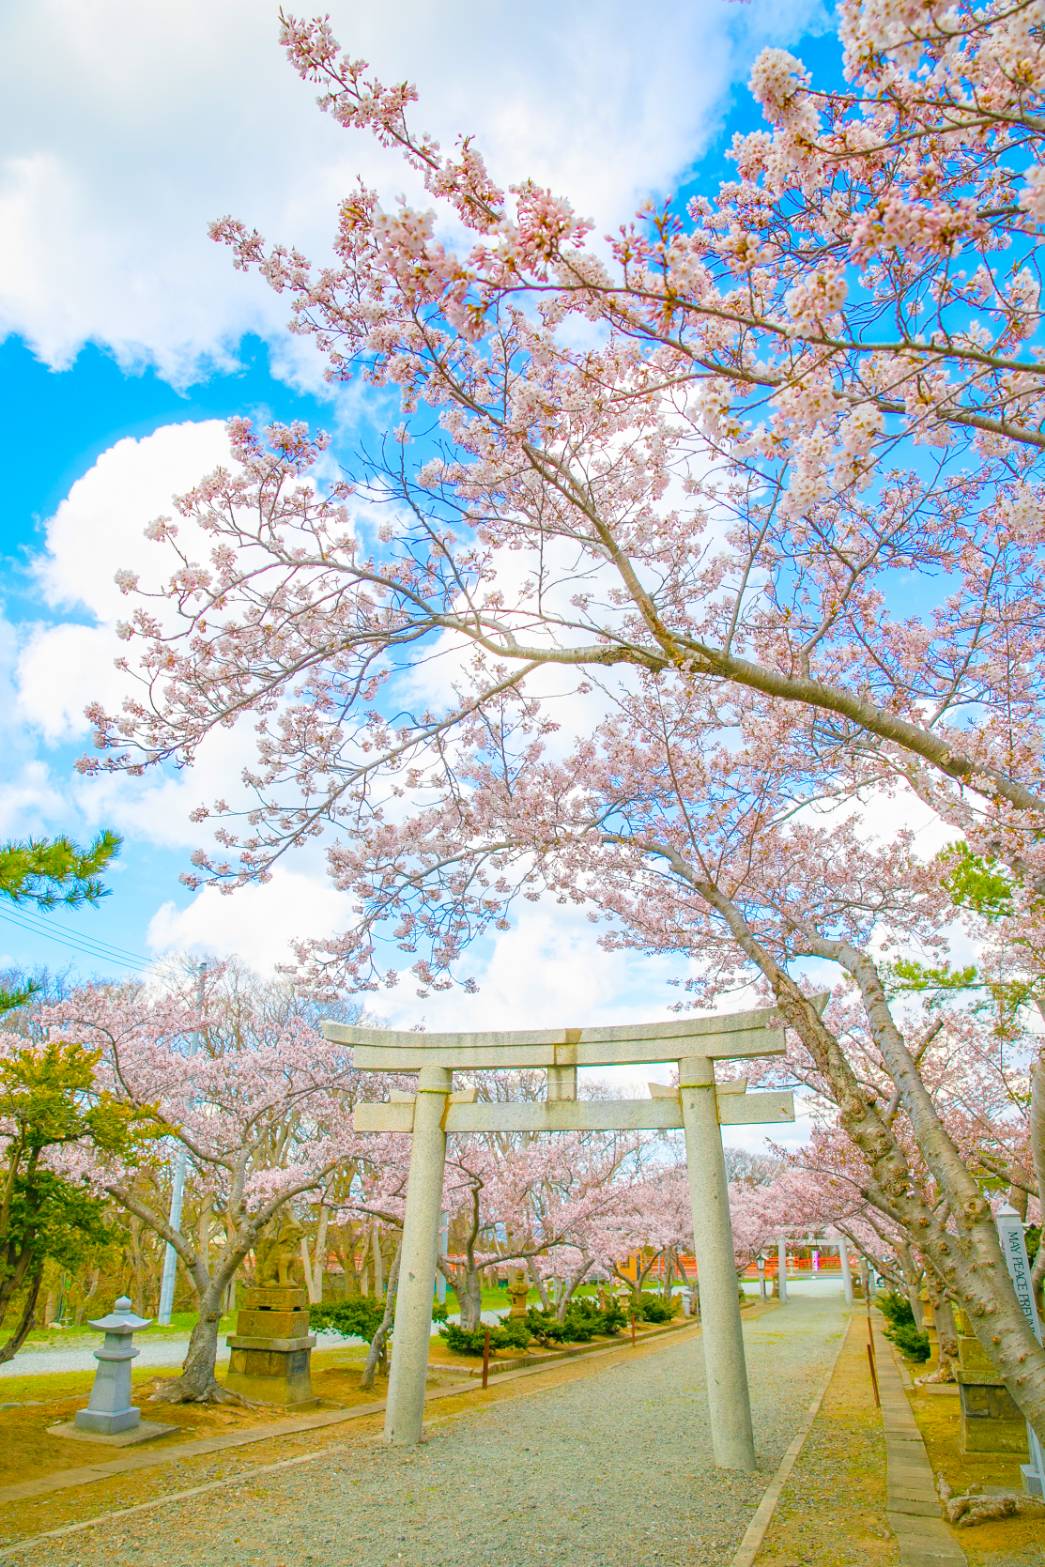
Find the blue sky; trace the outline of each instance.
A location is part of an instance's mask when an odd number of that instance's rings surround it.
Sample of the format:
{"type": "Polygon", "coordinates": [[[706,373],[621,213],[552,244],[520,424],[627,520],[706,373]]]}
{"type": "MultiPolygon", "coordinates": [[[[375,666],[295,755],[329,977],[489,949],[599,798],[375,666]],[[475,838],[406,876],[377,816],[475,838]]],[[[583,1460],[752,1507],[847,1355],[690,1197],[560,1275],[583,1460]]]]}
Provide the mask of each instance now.
{"type": "MultiPolygon", "coordinates": [[[[66,830],[85,838],[104,821],[126,837],[110,896],[99,909],[32,919],[0,911],[0,963],[70,967],[79,975],[129,973],[167,953],[238,952],[265,970],[281,955],[287,938],[336,919],[340,905],[317,863],[294,869],[278,887],[225,900],[192,894],[178,882],[193,846],[187,808],[210,793],[205,779],[139,787],[78,779],[73,765],[90,743],[81,707],[103,685],[115,651],[111,578],[169,494],[189,485],[221,456],[220,421],[235,413],[305,419],[351,443],[367,413],[356,393],[325,388],[312,349],[282,332],[285,304],[239,273],[206,235],[206,221],[225,212],[321,255],[337,201],[358,172],[391,194],[406,183],[388,157],[319,114],[277,49],[275,11],[252,0],[161,0],[147,11],[124,0],[39,0],[14,18],[0,75],[4,157],[0,162],[0,228],[13,237],[0,261],[0,370],[9,458],[0,534],[0,837],[66,830]],[[52,81],[44,94],[23,61],[47,56],[52,81]]],[[[688,1],[633,8],[608,0],[515,9],[503,3],[478,10],[460,0],[361,8],[333,0],[333,26],[346,47],[371,59],[385,79],[415,78],[423,95],[416,119],[448,142],[456,131],[474,131],[502,180],[533,173],[607,228],[630,215],[646,195],[714,186],[731,133],[757,123],[743,87],[755,52],[766,42],[791,48],[821,72],[837,69],[820,0],[688,1]]],[[[671,967],[599,952],[583,916],[537,908],[473,959],[482,990],[476,1001],[440,1001],[422,1015],[433,1025],[453,1016],[495,1022],[578,1019],[594,1022],[665,1011],[671,967]]],[[[405,995],[390,1007],[390,1021],[421,1020],[405,995]]]]}

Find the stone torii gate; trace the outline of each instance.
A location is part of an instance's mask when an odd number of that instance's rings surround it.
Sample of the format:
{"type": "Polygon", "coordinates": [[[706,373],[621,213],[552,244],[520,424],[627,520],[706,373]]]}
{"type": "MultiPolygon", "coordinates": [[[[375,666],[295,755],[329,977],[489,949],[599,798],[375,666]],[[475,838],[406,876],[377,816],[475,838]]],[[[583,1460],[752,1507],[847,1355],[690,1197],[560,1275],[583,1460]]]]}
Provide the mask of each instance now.
{"type": "Polygon", "coordinates": [[[549,1132],[573,1130],[684,1130],[701,1301],[702,1333],[714,1456],[720,1467],[752,1469],[755,1456],[720,1126],[793,1121],[793,1095],[780,1090],[748,1094],[746,1081],[716,1084],[714,1061],[783,1054],[785,1035],[775,1008],[659,1023],[543,1031],[420,1034],[323,1023],[325,1037],[351,1047],[357,1069],[418,1075],[417,1094],[394,1095],[389,1102],[357,1105],[354,1115],[355,1130],[412,1133],[385,1433],[387,1441],[407,1446],[421,1441],[447,1134],[454,1132],[549,1132]],[[586,1101],[577,1099],[577,1067],[678,1063],[679,1088],[651,1083],[649,1100],[586,1101]],[[453,1093],[452,1073],[491,1069],[544,1069],[548,1073],[546,1102],[475,1102],[474,1089],[453,1093]]]}

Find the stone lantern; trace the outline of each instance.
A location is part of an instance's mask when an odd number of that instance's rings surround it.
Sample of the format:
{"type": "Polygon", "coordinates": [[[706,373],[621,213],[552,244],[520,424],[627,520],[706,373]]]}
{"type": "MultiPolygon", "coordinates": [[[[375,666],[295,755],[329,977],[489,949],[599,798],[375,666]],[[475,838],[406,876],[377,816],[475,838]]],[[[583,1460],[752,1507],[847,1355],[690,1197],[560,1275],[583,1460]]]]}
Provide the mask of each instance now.
{"type": "Polygon", "coordinates": [[[87,1408],[75,1411],[74,1421],[49,1428],[50,1433],[122,1445],[148,1440],[175,1431],[174,1426],[141,1421],[141,1410],[131,1404],[131,1367],[140,1352],[132,1346],[132,1337],[135,1332],[148,1326],[150,1319],[143,1319],[134,1313],[130,1299],[124,1296],[117,1299],[113,1311],[99,1319],[91,1320],[90,1326],[105,1334],[102,1346],[94,1352],[98,1365],[87,1408]]]}
{"type": "Polygon", "coordinates": [[[132,1333],[148,1326],[151,1319],[140,1318],[134,1313],[129,1297],[119,1297],[111,1314],[90,1322],[90,1326],[105,1334],[103,1346],[95,1352],[98,1368],[87,1408],[75,1412],[75,1424],[79,1429],[109,1435],[131,1430],[141,1423],[141,1410],[131,1405],[131,1364],[140,1352],[132,1346],[132,1333]]]}

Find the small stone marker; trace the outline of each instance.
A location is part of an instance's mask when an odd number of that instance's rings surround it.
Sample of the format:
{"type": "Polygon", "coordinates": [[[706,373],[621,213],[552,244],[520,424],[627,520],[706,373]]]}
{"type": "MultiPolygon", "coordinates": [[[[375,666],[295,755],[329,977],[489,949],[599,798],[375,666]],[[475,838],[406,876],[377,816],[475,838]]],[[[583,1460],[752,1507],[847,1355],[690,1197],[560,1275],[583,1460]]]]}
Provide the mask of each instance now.
{"type": "Polygon", "coordinates": [[[131,1404],[131,1364],[140,1352],[131,1345],[134,1332],[148,1326],[151,1319],[142,1319],[134,1313],[130,1299],[124,1296],[117,1299],[113,1311],[106,1316],[91,1321],[89,1325],[105,1334],[102,1347],[94,1352],[98,1367],[87,1408],[76,1411],[73,1423],[63,1423],[49,1428],[50,1433],[123,1445],[152,1439],[176,1430],[174,1426],[141,1421],[141,1410],[131,1404]]]}
{"type": "Polygon", "coordinates": [[[310,1377],[310,1355],[316,1339],[308,1333],[309,1322],[304,1289],[294,1286],[247,1287],[237,1321],[237,1331],[226,1339],[231,1351],[229,1370],[225,1380],[229,1389],[261,1403],[298,1407],[315,1403],[310,1377]]]}

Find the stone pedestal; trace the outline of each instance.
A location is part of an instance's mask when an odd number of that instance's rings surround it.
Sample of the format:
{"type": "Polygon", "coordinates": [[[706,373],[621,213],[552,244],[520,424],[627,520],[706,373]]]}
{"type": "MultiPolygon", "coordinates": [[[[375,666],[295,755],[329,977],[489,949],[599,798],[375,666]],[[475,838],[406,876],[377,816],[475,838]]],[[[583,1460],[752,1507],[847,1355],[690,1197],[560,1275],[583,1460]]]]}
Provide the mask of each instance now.
{"type": "Polygon", "coordinates": [[[292,1285],[246,1288],[237,1318],[236,1332],[227,1337],[231,1355],[225,1386],[256,1402],[287,1407],[315,1404],[310,1375],[310,1356],[316,1340],[309,1333],[305,1290],[292,1285]]]}
{"type": "Polygon", "coordinates": [[[990,1360],[974,1336],[960,1334],[958,1340],[959,1363],[956,1372],[961,1406],[962,1449],[966,1453],[1027,1454],[1026,1422],[990,1360]]]}

